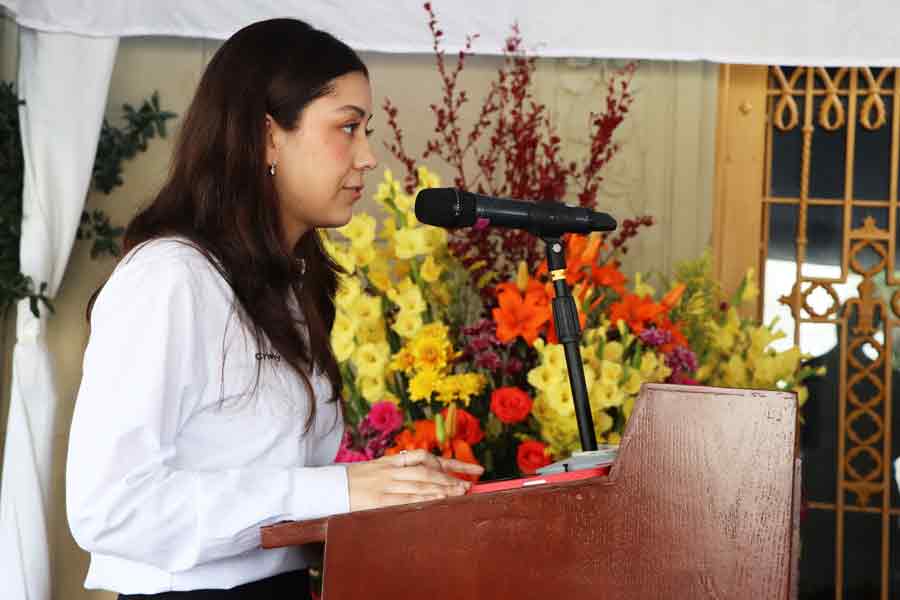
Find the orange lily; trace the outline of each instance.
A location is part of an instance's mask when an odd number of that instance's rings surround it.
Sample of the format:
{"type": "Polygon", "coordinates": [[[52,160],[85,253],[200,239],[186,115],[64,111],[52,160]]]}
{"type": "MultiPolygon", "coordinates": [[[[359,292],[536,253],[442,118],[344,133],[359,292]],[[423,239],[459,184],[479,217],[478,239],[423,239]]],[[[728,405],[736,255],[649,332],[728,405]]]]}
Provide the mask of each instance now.
{"type": "Polygon", "coordinates": [[[550,311],[549,304],[540,284],[532,285],[530,281],[524,297],[516,285],[510,282],[505,282],[495,287],[499,306],[493,309],[492,314],[494,320],[497,324],[497,338],[503,342],[509,342],[520,336],[524,338],[529,345],[533,344],[539,333],[539,329],[549,320],[550,311]]]}
{"type": "Polygon", "coordinates": [[[610,321],[614,324],[623,319],[634,333],[641,333],[648,324],[656,322],[667,310],[664,305],[653,302],[648,294],[642,298],[634,294],[626,294],[622,300],[613,304],[610,308],[610,321]]]}

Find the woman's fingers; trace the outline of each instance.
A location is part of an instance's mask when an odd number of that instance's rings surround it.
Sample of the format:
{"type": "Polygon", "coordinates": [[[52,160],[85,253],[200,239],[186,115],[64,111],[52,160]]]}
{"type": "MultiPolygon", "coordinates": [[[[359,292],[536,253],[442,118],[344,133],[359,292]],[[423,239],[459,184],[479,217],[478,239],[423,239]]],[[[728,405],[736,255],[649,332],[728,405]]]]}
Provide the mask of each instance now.
{"type": "Polygon", "coordinates": [[[413,467],[406,467],[392,470],[391,476],[394,480],[403,481],[412,481],[427,482],[447,486],[455,486],[462,482],[453,476],[438,470],[421,465],[413,467]]]}
{"type": "Polygon", "coordinates": [[[475,475],[479,475],[484,472],[484,468],[480,465],[464,462],[454,459],[439,458],[438,460],[441,464],[443,470],[463,473],[475,475]]]}
{"type": "Polygon", "coordinates": [[[441,468],[436,456],[422,449],[418,449],[410,451],[402,452],[394,455],[394,466],[408,467],[419,465],[426,465],[438,470],[441,468]]]}
{"type": "Polygon", "coordinates": [[[462,495],[466,492],[466,488],[460,480],[460,485],[455,484],[450,486],[437,483],[405,480],[397,480],[386,486],[384,490],[384,494],[395,495],[418,495],[440,497],[455,496],[462,495]]]}
{"type": "Polygon", "coordinates": [[[438,500],[445,498],[447,495],[425,494],[384,494],[378,506],[381,507],[405,505],[411,503],[438,500]]]}
{"type": "Polygon", "coordinates": [[[401,453],[394,456],[396,460],[394,464],[398,466],[408,467],[422,464],[439,471],[451,471],[474,475],[478,475],[484,472],[484,468],[479,465],[452,459],[438,457],[424,450],[419,449],[401,453]]]}

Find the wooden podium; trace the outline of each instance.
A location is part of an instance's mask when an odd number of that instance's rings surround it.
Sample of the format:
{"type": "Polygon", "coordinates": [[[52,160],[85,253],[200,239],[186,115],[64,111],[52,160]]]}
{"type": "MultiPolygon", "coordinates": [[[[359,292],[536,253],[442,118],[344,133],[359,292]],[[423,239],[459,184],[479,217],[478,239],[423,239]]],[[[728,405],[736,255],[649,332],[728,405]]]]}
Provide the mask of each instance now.
{"type": "Polygon", "coordinates": [[[315,521],[276,524],[262,530],[264,548],[325,541],[324,600],[375,599],[543,599],[770,599],[795,597],[798,559],[799,463],[796,459],[797,410],[794,394],[655,384],[644,386],[627,427],[616,463],[605,477],[346,514],[315,521]]]}

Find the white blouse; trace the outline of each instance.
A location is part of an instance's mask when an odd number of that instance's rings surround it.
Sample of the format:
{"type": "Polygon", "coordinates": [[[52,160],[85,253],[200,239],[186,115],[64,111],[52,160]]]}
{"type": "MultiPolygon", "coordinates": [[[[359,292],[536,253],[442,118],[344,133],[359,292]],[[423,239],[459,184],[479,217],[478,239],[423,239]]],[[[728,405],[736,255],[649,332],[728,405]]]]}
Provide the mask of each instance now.
{"type": "Polygon", "coordinates": [[[330,387],[326,378],[318,372],[313,379],[317,407],[314,430],[303,434],[310,400],[303,382],[271,349],[259,349],[236,312],[232,289],[199,251],[184,242],[170,238],[147,242],[123,259],[98,296],[91,316],[91,330],[70,434],[67,470],[67,510],[70,527],[77,543],[92,554],[85,587],[146,594],[174,590],[231,587],[306,566],[300,548],[261,550],[259,527],[280,521],[317,518],[350,510],[345,466],[332,464],[343,433],[339,404],[328,402],[330,387]],[[254,392],[258,366],[260,378],[254,392]]]}

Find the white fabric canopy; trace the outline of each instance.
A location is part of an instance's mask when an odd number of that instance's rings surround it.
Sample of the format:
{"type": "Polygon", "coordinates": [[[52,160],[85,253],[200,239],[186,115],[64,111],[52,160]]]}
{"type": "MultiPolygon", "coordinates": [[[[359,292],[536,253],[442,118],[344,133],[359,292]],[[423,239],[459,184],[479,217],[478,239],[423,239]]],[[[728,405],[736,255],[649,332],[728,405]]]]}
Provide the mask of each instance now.
{"type": "MultiPolygon", "coordinates": [[[[594,0],[550,2],[546,0],[435,0],[433,4],[445,36],[446,49],[459,50],[468,34],[479,33],[474,49],[481,53],[498,53],[513,21],[519,22],[525,41],[535,53],[546,56],[704,60],[735,63],[870,66],[900,66],[900,36],[892,25],[900,21],[900,1],[890,0],[594,0]]],[[[16,14],[19,24],[44,31],[99,36],[167,35],[224,39],[243,26],[265,18],[291,15],[332,33],[358,50],[393,52],[431,52],[431,41],[421,0],[376,0],[336,2],[332,0],[115,0],[111,2],[76,0],[0,0],[16,14]]]]}
{"type": "MultiPolygon", "coordinates": [[[[84,37],[23,29],[20,33],[19,95],[27,101],[20,111],[24,164],[23,217],[20,256],[22,272],[37,282],[48,282],[48,296],[54,296],[62,279],[87,195],[118,39],[84,37]]],[[[53,431],[57,404],[52,365],[45,338],[46,309],[37,320],[24,300],[17,308],[17,340],[13,354],[11,401],[5,444],[2,482],[0,486],[0,588],[3,599],[26,600],[50,600],[50,574],[47,517],[50,489],[53,431]]]]}
{"type": "MultiPolygon", "coordinates": [[[[430,53],[432,42],[421,0],[376,0],[336,2],[332,0],[115,0],[108,2],[77,0],[0,0],[21,26],[19,89],[27,103],[21,112],[26,171],[21,255],[22,271],[38,282],[49,282],[49,296],[55,295],[67,263],[88,185],[119,36],[162,35],[224,39],[248,23],[280,15],[301,18],[364,51],[430,53]]],[[[448,53],[460,50],[467,34],[480,34],[473,47],[478,53],[498,53],[516,21],[531,53],[546,56],[704,60],[731,63],[900,66],[900,37],[891,25],[900,21],[900,3],[896,0],[693,0],[611,0],[550,2],[546,0],[438,0],[434,2],[448,53]]],[[[19,307],[13,363],[13,385],[0,494],[0,590],[5,600],[50,600],[50,576],[47,524],[53,431],[57,400],[42,319],[33,318],[26,303],[19,307]]]]}

